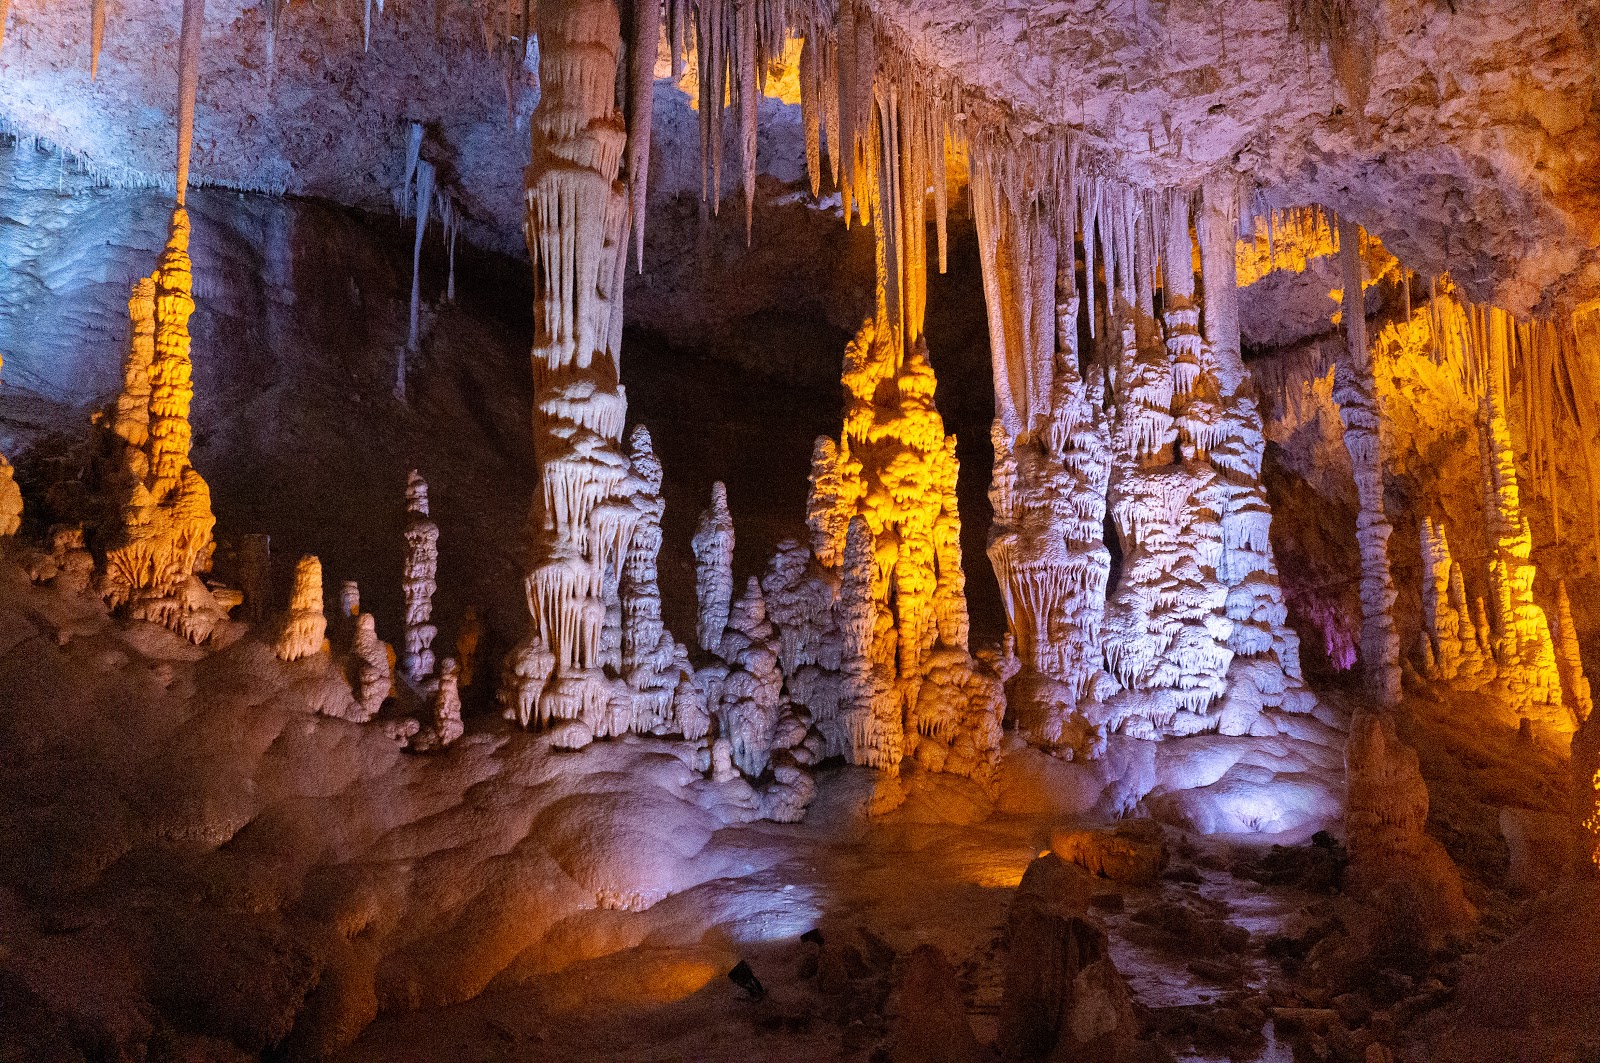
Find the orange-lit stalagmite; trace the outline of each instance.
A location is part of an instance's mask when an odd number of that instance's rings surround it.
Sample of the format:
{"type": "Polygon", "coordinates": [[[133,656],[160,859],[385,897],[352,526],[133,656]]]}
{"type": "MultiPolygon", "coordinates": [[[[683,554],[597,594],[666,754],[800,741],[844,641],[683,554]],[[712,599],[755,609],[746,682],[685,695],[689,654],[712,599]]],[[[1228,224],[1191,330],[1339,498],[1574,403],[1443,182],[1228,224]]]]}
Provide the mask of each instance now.
{"type": "Polygon", "coordinates": [[[102,588],[109,602],[142,617],[167,624],[197,640],[206,637],[215,621],[215,605],[193,575],[209,564],[214,522],[208,485],[190,463],[190,405],[193,395],[189,318],[194,310],[188,214],[181,208],[173,213],[168,242],[154,274],[136,283],[129,307],[133,330],[124,366],[124,389],[103,419],[113,436],[107,478],[119,498],[96,537],[104,568],[102,588]]]}

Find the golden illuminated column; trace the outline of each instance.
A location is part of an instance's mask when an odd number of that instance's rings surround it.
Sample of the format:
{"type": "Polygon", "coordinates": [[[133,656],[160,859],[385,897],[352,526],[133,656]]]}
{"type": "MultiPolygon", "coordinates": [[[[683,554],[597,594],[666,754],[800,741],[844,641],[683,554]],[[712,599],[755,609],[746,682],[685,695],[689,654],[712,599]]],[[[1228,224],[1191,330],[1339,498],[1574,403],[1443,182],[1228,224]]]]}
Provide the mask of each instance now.
{"type": "Polygon", "coordinates": [[[580,721],[595,734],[609,732],[616,716],[607,710],[614,685],[604,666],[620,663],[620,624],[608,625],[608,614],[618,610],[618,582],[638,511],[632,504],[630,466],[619,445],[627,411],[620,375],[622,277],[629,206],[625,187],[617,178],[628,134],[616,101],[617,67],[621,48],[620,21],[614,0],[544,0],[538,7],[542,98],[532,120],[532,155],[525,174],[525,233],[535,269],[534,444],[540,479],[531,519],[532,566],[525,585],[537,637],[555,658],[555,670],[541,694],[540,717],[580,721]]]}
{"type": "Polygon", "coordinates": [[[1362,606],[1361,658],[1371,694],[1384,706],[1397,705],[1401,694],[1398,636],[1393,615],[1396,594],[1391,577],[1387,546],[1393,530],[1384,512],[1382,459],[1380,445],[1380,417],[1365,322],[1359,226],[1351,220],[1339,219],[1339,243],[1344,286],[1343,316],[1348,351],[1336,368],[1334,397],[1344,426],[1344,441],[1351,460],[1358,497],[1357,534],[1361,565],[1360,598],[1362,606]]]}
{"type": "Polygon", "coordinates": [[[193,392],[188,321],[194,309],[188,216],[181,207],[173,215],[169,239],[154,275],[137,283],[129,304],[133,330],[124,371],[124,388],[109,416],[110,425],[121,446],[116,488],[122,495],[101,540],[105,561],[103,588],[112,604],[131,604],[141,616],[166,621],[171,597],[209,556],[213,523],[208,486],[191,464],[189,413],[193,392]]]}
{"type": "Polygon", "coordinates": [[[1487,342],[1486,374],[1482,401],[1480,454],[1484,472],[1486,520],[1490,552],[1489,569],[1495,654],[1499,664],[1499,678],[1518,714],[1563,740],[1573,733],[1577,725],[1571,708],[1563,704],[1562,686],[1548,619],[1534,598],[1535,567],[1531,561],[1532,535],[1520,505],[1520,494],[1506,406],[1507,365],[1514,324],[1505,310],[1473,310],[1475,332],[1487,342]]]}

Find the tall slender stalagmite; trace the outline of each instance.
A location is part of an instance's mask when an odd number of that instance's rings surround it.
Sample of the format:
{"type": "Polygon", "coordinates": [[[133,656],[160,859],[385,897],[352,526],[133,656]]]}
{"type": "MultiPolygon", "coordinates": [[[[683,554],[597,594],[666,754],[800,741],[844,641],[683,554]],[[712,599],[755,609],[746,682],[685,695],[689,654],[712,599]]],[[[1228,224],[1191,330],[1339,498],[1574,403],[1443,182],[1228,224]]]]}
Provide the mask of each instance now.
{"type": "Polygon", "coordinates": [[[194,308],[187,213],[180,207],[173,215],[168,243],[153,275],[136,283],[129,305],[133,333],[126,364],[124,390],[107,416],[118,445],[114,478],[118,509],[98,531],[97,544],[104,557],[102,588],[113,605],[128,604],[137,615],[168,624],[176,620],[178,590],[209,558],[214,523],[208,486],[190,463],[189,411],[193,393],[188,322],[194,308]]]}
{"type": "Polygon", "coordinates": [[[544,691],[540,715],[560,720],[581,719],[595,732],[607,717],[612,685],[602,666],[612,656],[620,665],[620,646],[604,647],[608,615],[616,612],[621,567],[639,511],[630,503],[635,484],[620,444],[627,404],[619,379],[622,282],[629,207],[626,187],[617,179],[626,139],[624,120],[616,105],[617,64],[622,42],[615,0],[544,0],[538,8],[542,97],[532,121],[532,160],[526,171],[526,235],[536,272],[534,369],[535,389],[535,454],[541,475],[532,513],[533,564],[525,584],[538,639],[555,655],[556,668],[544,691]]]}
{"type": "Polygon", "coordinates": [[[1392,706],[1400,700],[1399,640],[1393,614],[1396,593],[1391,577],[1387,546],[1393,530],[1384,511],[1382,458],[1380,448],[1380,416],[1366,329],[1360,251],[1361,230],[1354,221],[1339,219],[1339,240],[1344,289],[1342,313],[1347,344],[1346,357],[1337,365],[1334,396],[1344,427],[1344,440],[1351,459],[1358,496],[1357,536],[1361,562],[1360,597],[1362,608],[1361,657],[1371,694],[1383,705],[1392,706]]]}
{"type": "MultiPolygon", "coordinates": [[[[13,469],[4,456],[0,454],[0,537],[10,536],[16,533],[20,527],[23,510],[23,502],[19,488],[15,481],[13,469]]],[[[3,358],[0,358],[0,368],[3,368],[3,358]]]]}

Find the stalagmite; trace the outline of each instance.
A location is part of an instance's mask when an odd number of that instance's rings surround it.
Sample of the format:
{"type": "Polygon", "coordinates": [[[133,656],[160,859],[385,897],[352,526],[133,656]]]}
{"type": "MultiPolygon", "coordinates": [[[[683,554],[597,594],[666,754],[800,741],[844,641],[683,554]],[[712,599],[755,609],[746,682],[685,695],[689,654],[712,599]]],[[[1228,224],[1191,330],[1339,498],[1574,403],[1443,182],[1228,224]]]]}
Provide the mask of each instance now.
{"type": "Polygon", "coordinates": [[[718,481],[712,485],[711,504],[702,514],[692,542],[696,573],[696,588],[698,608],[697,639],[702,651],[722,656],[722,637],[729,620],[733,594],[732,563],[735,537],[725,486],[718,481]]]}
{"type": "Polygon", "coordinates": [[[439,746],[446,746],[452,743],[464,733],[464,725],[462,720],[457,662],[452,658],[445,658],[440,665],[438,683],[432,699],[433,725],[438,737],[439,746]]]}
{"type": "Polygon", "coordinates": [[[1591,688],[1583,668],[1577,633],[1565,580],[1557,580],[1557,621],[1554,628],[1557,663],[1561,674],[1566,703],[1571,707],[1580,726],[1590,718],[1593,706],[1591,688]]]}
{"type": "MultiPolygon", "coordinates": [[[[0,538],[14,535],[20,529],[23,510],[23,502],[19,486],[15,481],[13,468],[3,455],[0,455],[0,538]]],[[[3,11],[0,11],[0,34],[3,34],[3,11]]],[[[3,357],[0,357],[0,369],[4,366],[3,357]]]]}
{"type": "Polygon", "coordinates": [[[633,501],[639,513],[625,558],[619,594],[621,603],[621,675],[636,694],[632,729],[643,732],[665,733],[675,728],[674,702],[681,675],[679,662],[680,648],[663,623],[657,561],[662,541],[661,521],[666,506],[661,497],[663,471],[647,428],[637,425],[629,437],[629,462],[639,486],[633,501]]]}
{"type": "Polygon", "coordinates": [[[377,636],[374,616],[368,612],[355,617],[355,632],[350,653],[349,677],[363,715],[368,719],[377,714],[392,690],[393,680],[389,659],[389,649],[377,636]]]}
{"type": "Polygon", "coordinates": [[[548,0],[538,6],[541,99],[532,121],[532,160],[525,173],[526,235],[535,268],[534,438],[541,483],[532,511],[533,558],[525,589],[537,639],[556,657],[555,669],[541,697],[539,719],[582,720],[595,733],[614,733],[612,703],[627,698],[605,669],[621,667],[620,608],[617,596],[624,559],[639,513],[630,499],[637,485],[619,445],[627,409],[619,369],[628,208],[627,188],[617,180],[627,133],[615,100],[621,36],[616,5],[609,0],[548,0]]]}
{"type": "Polygon", "coordinates": [[[1384,511],[1384,488],[1379,426],[1380,420],[1365,322],[1359,226],[1347,219],[1340,219],[1338,228],[1344,288],[1343,315],[1347,345],[1346,357],[1337,364],[1334,396],[1344,428],[1344,442],[1351,459],[1358,495],[1357,537],[1361,558],[1362,635],[1361,656],[1371,694],[1383,705],[1395,705],[1400,699],[1399,641],[1393,614],[1396,593],[1390,574],[1387,543],[1393,530],[1384,511]]]}
{"type": "Polygon", "coordinates": [[[203,595],[183,591],[197,570],[208,568],[213,545],[209,487],[190,463],[189,411],[193,393],[188,322],[194,308],[187,213],[180,208],[173,215],[169,240],[154,275],[137,282],[129,306],[133,329],[124,369],[124,390],[98,422],[110,429],[106,486],[115,507],[95,536],[103,557],[102,589],[112,606],[126,606],[131,615],[166,624],[202,642],[219,619],[203,595]]]}
{"type": "Polygon", "coordinates": [[[1408,891],[1418,905],[1428,931],[1436,935],[1463,929],[1477,914],[1463,893],[1460,874],[1442,846],[1425,832],[1430,797],[1418,766],[1417,752],[1399,739],[1392,719],[1376,712],[1358,711],[1352,720],[1346,756],[1347,778],[1346,844],[1351,857],[1346,886],[1353,895],[1367,899],[1396,891],[1408,891]]]}
{"type": "Polygon", "coordinates": [[[431,647],[438,629],[431,623],[432,597],[436,589],[439,529],[429,517],[428,486],[415,469],[410,471],[406,490],[408,514],[405,532],[407,547],[402,583],[405,606],[405,650],[401,669],[414,685],[433,673],[434,659],[431,647]]]}
{"type": "Polygon", "coordinates": [[[327,622],[324,612],[321,563],[317,557],[308,554],[297,562],[289,608],[275,643],[275,652],[280,659],[289,663],[325,651],[327,622]]]}
{"type": "Polygon", "coordinates": [[[814,545],[823,564],[848,552],[849,531],[861,520],[871,537],[872,565],[870,630],[861,657],[872,669],[847,681],[839,715],[825,711],[820,721],[832,749],[845,750],[852,761],[892,768],[899,755],[885,757],[884,749],[917,750],[926,767],[949,763],[951,745],[964,744],[954,764],[973,775],[998,746],[999,697],[973,673],[983,669],[969,656],[965,581],[960,565],[954,437],[947,437],[934,402],[936,383],[922,338],[903,348],[898,331],[881,315],[865,322],[844,358],[845,423],[839,441],[819,440],[814,452],[807,515],[814,545]],[[969,718],[975,696],[980,708],[969,718]]]}

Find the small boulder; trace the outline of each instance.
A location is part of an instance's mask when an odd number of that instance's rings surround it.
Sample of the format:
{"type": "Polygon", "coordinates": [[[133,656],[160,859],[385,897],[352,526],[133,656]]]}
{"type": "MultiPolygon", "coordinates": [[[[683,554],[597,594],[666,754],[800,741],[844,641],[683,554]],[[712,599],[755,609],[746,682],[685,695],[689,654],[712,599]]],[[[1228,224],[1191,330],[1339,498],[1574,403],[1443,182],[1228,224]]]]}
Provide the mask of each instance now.
{"type": "Polygon", "coordinates": [[[1160,826],[1150,820],[1129,822],[1109,831],[1083,830],[1053,832],[1051,850],[1063,860],[1080,866],[1092,873],[1127,885],[1148,885],[1155,882],[1167,864],[1168,854],[1160,826]]]}

